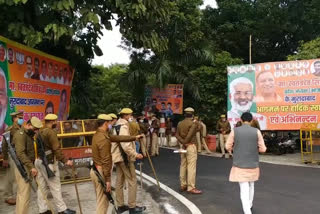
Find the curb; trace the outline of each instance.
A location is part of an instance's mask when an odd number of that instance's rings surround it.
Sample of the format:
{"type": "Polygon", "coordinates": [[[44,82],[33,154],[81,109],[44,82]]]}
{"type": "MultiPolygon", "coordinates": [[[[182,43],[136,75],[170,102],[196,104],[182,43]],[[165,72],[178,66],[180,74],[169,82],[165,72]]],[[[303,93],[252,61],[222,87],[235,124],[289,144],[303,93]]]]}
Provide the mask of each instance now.
{"type": "MultiPolygon", "coordinates": [[[[202,214],[202,213],[196,205],[182,195],[172,189],[164,184],[160,182],[159,182],[161,190],[162,189],[174,197],[178,200],[188,208],[192,214],[202,214]]],[[[148,181],[154,184],[155,185],[157,185],[157,181],[155,179],[144,173],[142,173],[142,177],[148,181]]],[[[140,177],[140,171],[136,170],[136,174],[140,177]]]]}

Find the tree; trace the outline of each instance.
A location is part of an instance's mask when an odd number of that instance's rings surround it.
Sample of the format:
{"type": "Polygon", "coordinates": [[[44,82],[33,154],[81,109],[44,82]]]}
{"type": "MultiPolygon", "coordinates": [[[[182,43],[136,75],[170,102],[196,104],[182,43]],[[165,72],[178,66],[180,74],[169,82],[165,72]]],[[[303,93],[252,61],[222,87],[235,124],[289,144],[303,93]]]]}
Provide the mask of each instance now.
{"type": "Polygon", "coordinates": [[[69,60],[71,65],[76,69],[72,92],[72,105],[85,106],[89,106],[88,92],[82,89],[87,87],[86,80],[90,78],[90,74],[94,72],[90,64],[95,54],[99,56],[103,54],[96,41],[102,37],[102,29],[112,30],[111,20],[115,20],[125,40],[129,42],[132,48],[142,48],[162,51],[167,48],[167,38],[161,34],[163,28],[167,25],[174,3],[169,0],[94,0],[90,1],[80,0],[0,0],[1,11],[5,11],[6,16],[0,16],[0,29],[1,35],[16,41],[27,45],[56,56],[69,60]]]}
{"type": "Polygon", "coordinates": [[[226,67],[230,65],[241,64],[242,62],[241,60],[236,58],[232,58],[230,53],[226,52],[215,53],[215,64],[212,66],[203,66],[199,67],[191,72],[192,80],[196,86],[198,84],[200,99],[198,100],[193,99],[189,96],[184,96],[184,106],[192,106],[196,109],[198,114],[202,117],[210,129],[214,127],[220,115],[227,113],[227,91],[228,87],[227,80],[227,72],[226,67]]]}
{"type": "Polygon", "coordinates": [[[306,42],[305,43],[301,42],[301,45],[300,45],[296,54],[290,55],[288,56],[288,60],[300,60],[313,59],[320,58],[320,37],[317,38],[317,39],[306,42]]]}
{"type": "Polygon", "coordinates": [[[167,27],[163,30],[162,35],[168,39],[168,49],[164,51],[153,50],[153,54],[146,50],[143,52],[137,52],[133,54],[127,78],[130,84],[135,88],[141,88],[142,83],[148,83],[156,87],[162,88],[169,83],[185,83],[185,90],[189,91],[193,97],[199,97],[197,86],[192,83],[190,76],[190,71],[200,65],[209,65],[213,63],[213,50],[210,42],[206,40],[202,31],[201,30],[201,20],[202,14],[199,7],[202,3],[202,0],[178,0],[170,17],[170,21],[167,27]]]}
{"type": "Polygon", "coordinates": [[[84,90],[88,90],[88,95],[87,99],[89,102],[88,106],[76,105],[72,105],[71,113],[70,117],[79,117],[80,114],[82,118],[90,118],[92,113],[96,114],[105,113],[117,113],[124,107],[130,107],[136,109],[135,103],[132,98],[132,93],[124,87],[122,80],[122,76],[127,72],[127,65],[113,65],[106,68],[102,66],[98,66],[94,67],[95,73],[92,74],[89,80],[87,80],[87,86],[84,90]]]}
{"type": "Polygon", "coordinates": [[[319,36],[320,32],[320,26],[317,24],[320,17],[318,12],[320,8],[320,2],[316,0],[305,1],[303,0],[244,0],[217,0],[218,8],[208,8],[204,11],[203,24],[203,29],[206,35],[211,39],[216,42],[217,47],[221,50],[227,51],[231,53],[233,57],[242,58],[246,64],[249,62],[249,36],[252,35],[252,57],[253,63],[272,61],[278,61],[285,60],[288,55],[294,53],[297,49],[301,40],[309,41],[319,36]]]}

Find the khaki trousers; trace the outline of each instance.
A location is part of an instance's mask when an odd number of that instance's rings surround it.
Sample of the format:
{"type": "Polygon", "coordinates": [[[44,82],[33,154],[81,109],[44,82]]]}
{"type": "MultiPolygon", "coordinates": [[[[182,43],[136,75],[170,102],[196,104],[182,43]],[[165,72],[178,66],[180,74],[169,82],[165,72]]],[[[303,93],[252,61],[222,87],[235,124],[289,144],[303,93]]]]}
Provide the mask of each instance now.
{"type": "Polygon", "coordinates": [[[16,167],[15,166],[14,172],[15,170],[15,174],[17,185],[17,189],[16,208],[15,213],[18,214],[28,214],[30,200],[31,186],[30,184],[25,181],[16,167]]]}
{"type": "Polygon", "coordinates": [[[10,156],[9,154],[8,160],[9,164],[9,168],[6,169],[6,175],[4,181],[5,182],[4,185],[5,189],[4,190],[5,196],[8,198],[14,198],[16,197],[17,185],[15,175],[15,170],[16,166],[14,162],[10,156]]]}
{"type": "Polygon", "coordinates": [[[149,132],[146,136],[146,148],[149,153],[150,153],[151,141],[151,136],[149,132]]]}
{"type": "Polygon", "coordinates": [[[147,142],[146,137],[143,133],[142,137],[143,136],[140,140],[140,145],[143,156],[147,156],[146,151],[147,147],[146,149],[147,145],[147,142]]]}
{"type": "Polygon", "coordinates": [[[202,146],[205,148],[206,152],[211,153],[212,153],[208,148],[205,137],[203,137],[202,140],[202,146]]]}
{"type": "Polygon", "coordinates": [[[167,134],[166,137],[167,142],[166,140],[167,143],[168,148],[169,147],[173,146],[171,144],[171,134],[167,134]]]}
{"type": "Polygon", "coordinates": [[[116,183],[116,198],[117,206],[119,207],[124,206],[124,195],[123,190],[125,181],[127,181],[128,185],[128,204],[129,208],[133,208],[136,207],[136,202],[137,184],[135,168],[134,162],[129,162],[128,167],[126,166],[124,162],[120,162],[116,163],[116,176],[117,174],[116,183]]]}
{"type": "Polygon", "coordinates": [[[159,155],[159,147],[158,134],[156,133],[152,133],[152,138],[151,149],[151,153],[152,157],[154,155],[159,155]]]}
{"type": "Polygon", "coordinates": [[[199,153],[200,151],[201,153],[202,149],[201,143],[202,145],[201,139],[200,132],[197,132],[196,135],[197,145],[197,149],[199,153]]]}
{"type": "Polygon", "coordinates": [[[222,154],[225,155],[225,145],[227,141],[229,135],[227,134],[219,134],[220,147],[221,151],[222,154]]]}
{"type": "Polygon", "coordinates": [[[187,153],[182,153],[181,156],[180,175],[180,181],[181,187],[187,186],[187,190],[189,191],[195,188],[196,178],[196,174],[197,154],[197,149],[195,144],[194,144],[187,146],[187,153]]]}
{"type": "MultiPolygon", "coordinates": [[[[93,169],[91,169],[90,174],[94,187],[96,195],[96,201],[97,199],[96,206],[96,213],[99,214],[106,214],[108,210],[109,202],[107,199],[106,194],[105,196],[104,191],[102,186],[99,182],[98,178],[95,173],[93,169]]],[[[103,174],[103,173],[101,169],[98,169],[99,172],[102,176],[103,174]]]]}
{"type": "Polygon", "coordinates": [[[60,172],[58,166],[58,162],[53,163],[55,164],[50,164],[48,165],[50,169],[54,172],[55,176],[49,179],[45,168],[40,159],[35,160],[35,166],[38,171],[37,179],[38,185],[38,189],[37,193],[39,210],[40,213],[45,212],[49,209],[46,200],[44,199],[48,194],[48,186],[53,197],[55,206],[56,206],[58,212],[62,212],[66,210],[68,208],[67,207],[62,197],[60,178],[60,172]]]}

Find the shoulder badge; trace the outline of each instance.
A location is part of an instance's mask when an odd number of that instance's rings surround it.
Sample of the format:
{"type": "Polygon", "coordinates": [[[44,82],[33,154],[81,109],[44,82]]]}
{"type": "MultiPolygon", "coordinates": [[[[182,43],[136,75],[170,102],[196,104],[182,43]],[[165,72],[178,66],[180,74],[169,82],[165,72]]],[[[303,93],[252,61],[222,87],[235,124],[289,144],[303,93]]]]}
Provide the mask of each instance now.
{"type": "Polygon", "coordinates": [[[23,135],[23,131],[18,132],[22,135],[23,135]]]}

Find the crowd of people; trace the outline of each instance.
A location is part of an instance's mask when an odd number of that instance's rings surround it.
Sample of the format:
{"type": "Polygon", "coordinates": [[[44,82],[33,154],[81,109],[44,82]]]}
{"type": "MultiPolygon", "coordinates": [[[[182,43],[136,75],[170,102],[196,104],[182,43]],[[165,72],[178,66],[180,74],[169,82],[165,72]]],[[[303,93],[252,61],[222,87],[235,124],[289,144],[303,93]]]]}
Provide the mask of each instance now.
{"type": "MultiPolygon", "coordinates": [[[[99,114],[96,119],[96,131],[91,140],[92,156],[93,163],[90,174],[95,190],[97,202],[97,213],[107,213],[109,202],[104,191],[111,192],[111,176],[114,166],[116,171],[116,185],[115,189],[117,206],[120,213],[129,210],[130,214],[140,213],[147,209],[143,206],[137,206],[136,202],[137,186],[135,167],[135,162],[146,157],[159,155],[159,140],[160,120],[152,113],[150,117],[138,116],[133,116],[133,110],[124,107],[118,114],[99,114]],[[127,182],[128,194],[128,204],[124,203],[124,188],[127,182]],[[105,187],[100,184],[102,177],[105,187]]],[[[16,214],[28,213],[31,188],[30,179],[34,179],[38,187],[37,192],[39,212],[45,214],[52,213],[51,206],[49,206],[47,196],[50,190],[55,206],[59,214],[72,214],[76,212],[68,209],[62,197],[61,191],[60,174],[58,165],[59,161],[72,168],[73,164],[72,159],[66,159],[61,151],[60,144],[56,131],[58,116],[54,114],[47,114],[42,122],[34,116],[29,121],[23,122],[23,112],[16,112],[11,114],[13,125],[6,130],[10,132],[11,141],[4,141],[3,148],[4,159],[3,166],[8,168],[6,182],[8,197],[5,202],[12,205],[16,204],[16,214]],[[26,172],[25,176],[14,164],[12,154],[8,155],[8,144],[15,146],[16,156],[26,172]],[[43,157],[39,152],[43,147],[48,166],[52,171],[53,175],[49,176],[43,157]],[[17,186],[16,199],[13,187],[16,182],[17,186]],[[37,143],[33,144],[35,139],[37,143]]],[[[239,182],[244,213],[250,213],[253,201],[254,181],[259,179],[258,153],[266,150],[259,127],[259,123],[255,121],[250,113],[243,113],[237,127],[232,130],[230,124],[225,115],[222,115],[216,126],[220,136],[220,146],[223,158],[227,149],[229,157],[233,157],[233,166],[230,173],[230,182],[239,182]]],[[[207,134],[206,125],[194,113],[194,108],[185,108],[185,119],[178,123],[175,135],[180,146],[179,152],[181,156],[180,173],[180,190],[193,194],[201,194],[203,191],[196,189],[196,170],[198,153],[204,148],[207,153],[211,153],[205,139],[207,134]]],[[[171,118],[169,117],[165,121],[164,132],[168,145],[171,146],[172,124],[171,118]]],[[[83,146],[83,139],[78,138],[62,139],[64,147],[83,146]]],[[[69,121],[65,121],[63,127],[63,133],[77,132],[81,124],[73,124],[69,121]]]]}

